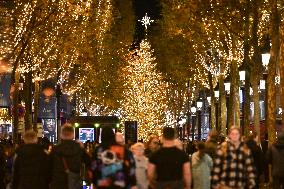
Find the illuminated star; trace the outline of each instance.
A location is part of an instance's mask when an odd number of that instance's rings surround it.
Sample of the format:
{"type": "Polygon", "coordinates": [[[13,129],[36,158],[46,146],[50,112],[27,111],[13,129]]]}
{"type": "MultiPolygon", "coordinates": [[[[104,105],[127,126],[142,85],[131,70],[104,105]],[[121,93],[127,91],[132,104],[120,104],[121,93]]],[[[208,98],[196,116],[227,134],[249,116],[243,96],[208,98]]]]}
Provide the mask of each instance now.
{"type": "Polygon", "coordinates": [[[150,20],[150,17],[147,16],[147,12],[146,15],[141,19],[143,20],[137,20],[142,23],[142,24],[145,28],[147,31],[148,25],[149,27],[151,23],[155,21],[154,20],[150,20]]]}

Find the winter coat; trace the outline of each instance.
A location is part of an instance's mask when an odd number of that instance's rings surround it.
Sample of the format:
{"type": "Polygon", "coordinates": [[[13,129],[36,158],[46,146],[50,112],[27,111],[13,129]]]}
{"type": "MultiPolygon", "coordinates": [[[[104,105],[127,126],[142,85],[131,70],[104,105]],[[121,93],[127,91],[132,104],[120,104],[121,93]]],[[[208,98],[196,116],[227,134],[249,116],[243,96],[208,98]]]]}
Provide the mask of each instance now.
{"type": "Polygon", "coordinates": [[[148,158],[147,158],[144,156],[143,156],[139,158],[134,156],[135,160],[135,166],[136,164],[135,173],[137,181],[137,185],[138,189],[147,189],[149,187],[149,183],[147,177],[148,158]]]}
{"type": "Polygon", "coordinates": [[[15,158],[13,170],[12,189],[48,189],[48,185],[50,177],[50,160],[48,155],[40,145],[36,144],[25,144],[18,149],[16,153],[15,158]]]}
{"type": "Polygon", "coordinates": [[[5,187],[4,184],[5,173],[6,165],[5,167],[6,163],[6,160],[4,152],[4,149],[2,145],[0,143],[0,188],[4,188],[5,187]]]}
{"type": "Polygon", "coordinates": [[[256,170],[257,175],[260,176],[262,174],[264,165],[264,155],[261,149],[254,140],[248,140],[246,143],[246,144],[251,151],[251,153],[253,157],[254,163],[256,170]]]}
{"type": "Polygon", "coordinates": [[[283,177],[284,175],[284,133],[283,133],[278,136],[278,140],[272,145],[269,148],[266,155],[267,160],[272,166],[272,176],[275,177],[283,177]]]}
{"type": "Polygon", "coordinates": [[[63,162],[63,158],[64,158],[67,164],[68,168],[71,172],[79,174],[81,169],[82,163],[85,163],[86,167],[90,167],[90,158],[87,154],[83,148],[81,148],[80,144],[75,141],[71,140],[63,140],[59,145],[55,146],[54,150],[51,152],[52,164],[52,176],[51,189],[68,189],[68,184],[67,175],[65,171],[64,163],[63,162]]]}

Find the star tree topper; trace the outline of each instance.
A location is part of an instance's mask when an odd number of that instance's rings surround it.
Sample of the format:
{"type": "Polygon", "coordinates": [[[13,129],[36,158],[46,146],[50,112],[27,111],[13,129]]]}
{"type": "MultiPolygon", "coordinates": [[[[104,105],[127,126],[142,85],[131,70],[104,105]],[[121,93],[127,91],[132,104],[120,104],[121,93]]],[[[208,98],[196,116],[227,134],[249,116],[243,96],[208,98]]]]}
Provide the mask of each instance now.
{"type": "Polygon", "coordinates": [[[141,19],[143,20],[137,20],[142,23],[142,24],[145,28],[147,31],[148,26],[150,26],[153,21],[154,23],[154,20],[151,20],[149,16],[148,18],[147,12],[146,15],[141,19]]]}

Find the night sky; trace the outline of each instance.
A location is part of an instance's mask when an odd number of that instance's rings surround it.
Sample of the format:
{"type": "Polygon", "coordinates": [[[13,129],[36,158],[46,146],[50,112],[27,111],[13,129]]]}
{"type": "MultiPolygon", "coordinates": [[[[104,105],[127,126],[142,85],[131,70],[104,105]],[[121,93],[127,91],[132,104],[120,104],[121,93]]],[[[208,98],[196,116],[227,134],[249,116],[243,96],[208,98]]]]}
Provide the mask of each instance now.
{"type": "MultiPolygon", "coordinates": [[[[142,19],[142,17],[144,17],[146,13],[154,20],[157,20],[161,18],[161,9],[160,0],[132,0],[133,2],[134,11],[136,16],[136,20],[138,20],[142,19]]],[[[142,26],[141,22],[136,21],[136,25],[134,37],[135,45],[139,44],[141,41],[145,36],[144,26],[142,26]]]]}

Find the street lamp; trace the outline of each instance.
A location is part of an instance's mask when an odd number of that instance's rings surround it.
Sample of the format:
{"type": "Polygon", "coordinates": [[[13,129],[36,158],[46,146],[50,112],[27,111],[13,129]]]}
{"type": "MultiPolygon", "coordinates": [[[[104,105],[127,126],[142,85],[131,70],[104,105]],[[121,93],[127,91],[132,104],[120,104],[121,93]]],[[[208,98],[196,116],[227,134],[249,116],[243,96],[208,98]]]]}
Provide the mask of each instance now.
{"type": "Polygon", "coordinates": [[[196,107],[194,106],[191,107],[191,112],[194,117],[196,113],[196,107]]]}
{"type": "Polygon", "coordinates": [[[265,70],[267,70],[270,58],[270,53],[266,53],[262,54],[262,63],[265,68],[265,70]]]}
{"type": "Polygon", "coordinates": [[[197,127],[198,131],[198,140],[201,140],[201,129],[202,131],[201,126],[201,116],[203,104],[202,99],[201,97],[197,102],[197,111],[198,109],[197,113],[198,125],[198,129],[197,127]]]}
{"type": "Polygon", "coordinates": [[[191,108],[192,123],[191,126],[192,124],[192,132],[191,130],[192,134],[192,141],[194,141],[195,137],[195,131],[196,117],[196,112],[197,110],[195,106],[193,105],[191,108]]]}
{"type": "Polygon", "coordinates": [[[266,34],[263,39],[264,42],[262,52],[263,52],[262,55],[262,63],[265,68],[265,70],[267,70],[270,59],[270,38],[268,34],[266,34]]]}
{"type": "Polygon", "coordinates": [[[218,101],[219,97],[219,90],[215,90],[214,92],[214,96],[218,101]]]}
{"type": "Polygon", "coordinates": [[[208,96],[207,99],[209,106],[211,105],[211,96],[208,96]]]}
{"type": "Polygon", "coordinates": [[[241,70],[239,71],[240,81],[245,81],[245,70],[241,70]]]}
{"type": "Polygon", "coordinates": [[[240,87],[240,91],[239,89],[240,95],[241,111],[241,125],[242,133],[244,133],[244,110],[245,106],[243,105],[246,103],[244,103],[247,97],[245,95],[245,82],[246,76],[245,65],[243,64],[239,67],[239,71],[240,87]]]}
{"type": "Polygon", "coordinates": [[[261,90],[265,90],[265,83],[266,83],[264,79],[261,79],[260,82],[259,89],[261,90]]]}
{"type": "Polygon", "coordinates": [[[203,103],[200,99],[198,102],[197,100],[197,109],[200,111],[202,109],[203,103]]]}

